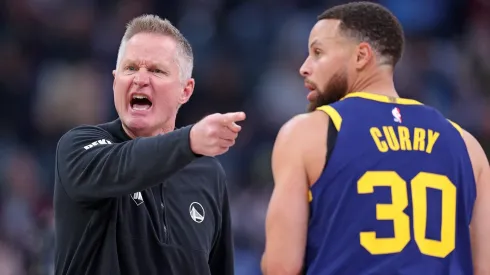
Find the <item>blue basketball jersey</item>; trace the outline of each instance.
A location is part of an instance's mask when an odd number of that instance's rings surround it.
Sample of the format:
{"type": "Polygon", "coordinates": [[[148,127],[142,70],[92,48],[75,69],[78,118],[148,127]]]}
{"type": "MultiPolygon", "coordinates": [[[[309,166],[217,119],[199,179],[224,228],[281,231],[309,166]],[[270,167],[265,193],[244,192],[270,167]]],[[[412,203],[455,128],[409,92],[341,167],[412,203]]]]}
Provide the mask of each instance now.
{"type": "Polygon", "coordinates": [[[335,128],[328,135],[336,134],[335,145],[330,144],[326,165],[320,177],[310,190],[310,215],[305,263],[306,274],[317,275],[393,275],[397,274],[414,275],[428,274],[433,275],[473,275],[469,228],[476,192],[475,180],[470,160],[460,127],[442,116],[438,111],[413,100],[388,97],[360,92],[350,94],[336,103],[318,108],[328,114],[335,128]]]}

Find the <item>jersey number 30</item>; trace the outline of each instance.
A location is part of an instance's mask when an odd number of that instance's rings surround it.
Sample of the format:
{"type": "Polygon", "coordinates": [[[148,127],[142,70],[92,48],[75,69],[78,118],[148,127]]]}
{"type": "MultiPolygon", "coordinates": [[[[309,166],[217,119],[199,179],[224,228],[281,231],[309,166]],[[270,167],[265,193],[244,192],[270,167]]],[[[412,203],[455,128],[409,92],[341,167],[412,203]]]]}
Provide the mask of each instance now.
{"type": "MultiPolygon", "coordinates": [[[[412,194],[413,216],[413,233],[415,241],[422,254],[435,257],[444,258],[455,249],[456,200],[456,188],[453,184],[446,176],[424,172],[420,172],[410,182],[412,194]],[[427,239],[425,235],[427,220],[427,188],[433,188],[441,191],[442,195],[442,211],[441,236],[440,240],[427,239]]],[[[379,187],[383,186],[391,188],[392,198],[392,204],[376,204],[376,216],[378,220],[392,220],[394,225],[394,237],[388,238],[377,238],[374,231],[360,233],[360,244],[369,252],[374,255],[398,253],[402,251],[410,241],[411,236],[410,232],[411,228],[409,218],[403,211],[408,206],[407,183],[395,171],[368,171],[358,180],[357,189],[359,194],[368,194],[374,192],[374,187],[379,187]]]]}

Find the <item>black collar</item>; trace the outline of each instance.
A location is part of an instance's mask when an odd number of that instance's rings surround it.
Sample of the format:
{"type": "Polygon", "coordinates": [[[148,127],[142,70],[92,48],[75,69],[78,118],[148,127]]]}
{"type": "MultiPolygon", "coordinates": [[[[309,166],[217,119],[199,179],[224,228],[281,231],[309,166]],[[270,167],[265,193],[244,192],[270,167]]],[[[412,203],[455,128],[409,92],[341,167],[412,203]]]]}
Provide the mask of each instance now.
{"type": "MultiPolygon", "coordinates": [[[[120,142],[122,142],[127,141],[132,139],[123,129],[121,120],[119,118],[111,122],[105,123],[102,127],[107,129],[109,133],[110,133],[120,142]]],[[[179,128],[174,128],[175,131],[179,128]]]]}
{"type": "Polygon", "coordinates": [[[122,127],[122,123],[119,118],[111,122],[105,124],[107,128],[108,131],[117,139],[121,142],[127,141],[132,139],[133,138],[129,137],[122,127]]]}

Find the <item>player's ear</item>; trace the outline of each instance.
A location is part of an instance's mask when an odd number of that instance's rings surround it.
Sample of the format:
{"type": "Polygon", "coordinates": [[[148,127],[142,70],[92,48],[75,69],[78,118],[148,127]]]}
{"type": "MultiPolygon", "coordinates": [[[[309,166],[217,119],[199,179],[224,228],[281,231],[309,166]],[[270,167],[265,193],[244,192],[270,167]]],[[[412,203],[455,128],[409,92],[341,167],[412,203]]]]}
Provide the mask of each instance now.
{"type": "Polygon", "coordinates": [[[114,90],[116,83],[116,76],[115,78],[116,74],[116,70],[114,70],[113,69],[112,74],[114,78],[113,83],[113,90],[114,90]]]}
{"type": "Polygon", "coordinates": [[[360,70],[364,68],[373,58],[373,51],[371,47],[368,43],[364,42],[361,42],[357,47],[356,65],[356,69],[360,70]]]}
{"type": "Polygon", "coordinates": [[[179,99],[179,104],[184,104],[188,102],[190,98],[193,93],[195,85],[195,81],[193,78],[189,78],[185,83],[184,89],[183,90],[179,99]]]}

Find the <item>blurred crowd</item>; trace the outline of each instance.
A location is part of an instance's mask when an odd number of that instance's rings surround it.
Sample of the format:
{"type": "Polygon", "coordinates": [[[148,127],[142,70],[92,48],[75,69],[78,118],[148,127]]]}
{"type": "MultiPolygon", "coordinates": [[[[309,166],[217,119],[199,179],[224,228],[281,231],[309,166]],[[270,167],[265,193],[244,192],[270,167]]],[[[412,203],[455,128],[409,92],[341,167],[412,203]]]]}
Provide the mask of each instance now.
{"type": "MultiPolygon", "coordinates": [[[[292,116],[306,110],[306,92],[298,70],[307,54],[307,39],[317,15],[327,8],[348,1],[334,0],[74,0],[5,0],[0,3],[0,94],[2,99],[0,113],[0,275],[53,274],[53,213],[52,208],[54,157],[57,141],[62,134],[76,125],[101,123],[117,118],[112,101],[112,70],[115,66],[117,51],[126,24],[130,19],[143,13],[155,13],[172,21],[190,41],[194,49],[196,89],[191,101],[180,110],[178,126],[189,125],[209,113],[244,110],[248,116],[238,143],[230,152],[220,158],[229,178],[235,238],[237,275],[260,275],[259,263],[264,243],[264,225],[265,213],[272,188],[270,157],[273,143],[279,127],[292,116]]],[[[399,17],[407,35],[406,51],[396,72],[396,85],[401,96],[413,98],[433,106],[475,135],[490,153],[490,0],[379,0],[399,17]]]]}

